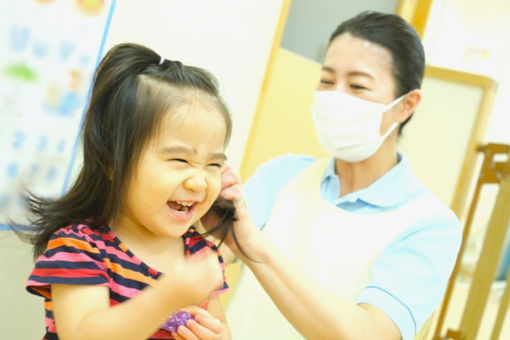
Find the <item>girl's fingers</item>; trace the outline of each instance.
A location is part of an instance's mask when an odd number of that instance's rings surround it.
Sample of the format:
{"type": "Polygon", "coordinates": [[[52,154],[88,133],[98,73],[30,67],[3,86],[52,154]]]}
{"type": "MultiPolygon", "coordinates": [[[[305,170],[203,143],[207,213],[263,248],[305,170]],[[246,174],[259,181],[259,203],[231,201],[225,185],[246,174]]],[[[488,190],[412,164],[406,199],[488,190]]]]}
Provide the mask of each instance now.
{"type": "Polygon", "coordinates": [[[210,312],[205,309],[201,308],[202,307],[192,305],[182,309],[190,313],[195,321],[199,324],[209,329],[215,333],[220,333],[222,329],[222,325],[221,321],[214,317],[210,312]]]}
{"type": "Polygon", "coordinates": [[[199,337],[197,338],[202,340],[209,339],[221,339],[222,325],[221,321],[216,318],[207,310],[195,305],[191,305],[181,309],[186,311],[192,315],[193,319],[189,320],[184,328],[188,328],[182,330],[178,329],[179,335],[184,337],[186,340],[195,339],[191,336],[199,337]],[[193,335],[189,334],[193,332],[193,335]]]}
{"type": "MultiPolygon", "coordinates": [[[[219,328],[215,326],[216,332],[211,329],[205,326],[194,320],[190,320],[186,322],[186,326],[191,332],[200,339],[219,339],[221,334],[221,324],[219,328]]],[[[214,320],[218,322],[220,321],[216,320],[214,320]]],[[[200,316],[197,318],[201,318],[200,316]]]]}
{"type": "Polygon", "coordinates": [[[217,333],[217,334],[221,333],[222,327],[222,326],[221,322],[217,319],[213,317],[205,316],[200,315],[195,318],[196,323],[197,323],[212,331],[213,333],[217,333]]]}
{"type": "Polygon", "coordinates": [[[199,315],[206,316],[212,316],[207,310],[201,307],[194,305],[190,305],[183,308],[181,309],[190,313],[193,317],[194,318],[199,315]]]}
{"type": "Polygon", "coordinates": [[[182,337],[176,332],[171,332],[172,336],[175,340],[187,340],[182,337]]]}
{"type": "Polygon", "coordinates": [[[219,340],[221,337],[221,327],[219,332],[214,332],[193,320],[189,320],[186,324],[186,326],[180,326],[177,330],[178,334],[186,340],[219,340]]]}
{"type": "Polygon", "coordinates": [[[179,326],[177,330],[177,335],[179,335],[182,339],[187,340],[198,340],[202,339],[200,338],[196,335],[189,329],[188,329],[187,325],[185,326],[179,326]]]}

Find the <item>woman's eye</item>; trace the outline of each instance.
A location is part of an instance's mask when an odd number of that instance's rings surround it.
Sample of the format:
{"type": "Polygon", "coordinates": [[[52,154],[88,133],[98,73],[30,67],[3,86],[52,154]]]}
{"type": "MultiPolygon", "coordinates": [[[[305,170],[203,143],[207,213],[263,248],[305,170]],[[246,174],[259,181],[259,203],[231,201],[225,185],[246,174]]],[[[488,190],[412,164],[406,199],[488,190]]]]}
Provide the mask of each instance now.
{"type": "Polygon", "coordinates": [[[321,84],[326,85],[333,85],[334,83],[333,81],[325,79],[321,79],[320,82],[321,84]]]}
{"type": "Polygon", "coordinates": [[[351,84],[350,87],[355,90],[363,90],[367,89],[366,87],[361,85],[355,84],[351,84]]]}

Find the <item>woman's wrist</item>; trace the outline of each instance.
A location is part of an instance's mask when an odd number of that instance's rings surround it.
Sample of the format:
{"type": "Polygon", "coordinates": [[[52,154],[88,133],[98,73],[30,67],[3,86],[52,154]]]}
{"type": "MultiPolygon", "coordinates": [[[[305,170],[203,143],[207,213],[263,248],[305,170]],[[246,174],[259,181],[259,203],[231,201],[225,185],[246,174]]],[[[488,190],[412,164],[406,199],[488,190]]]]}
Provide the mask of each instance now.
{"type": "Polygon", "coordinates": [[[235,246],[235,251],[233,251],[238,259],[247,264],[254,263],[263,263],[268,261],[270,253],[269,250],[271,245],[265,234],[261,230],[256,229],[252,233],[245,241],[240,244],[242,250],[235,246]]]}

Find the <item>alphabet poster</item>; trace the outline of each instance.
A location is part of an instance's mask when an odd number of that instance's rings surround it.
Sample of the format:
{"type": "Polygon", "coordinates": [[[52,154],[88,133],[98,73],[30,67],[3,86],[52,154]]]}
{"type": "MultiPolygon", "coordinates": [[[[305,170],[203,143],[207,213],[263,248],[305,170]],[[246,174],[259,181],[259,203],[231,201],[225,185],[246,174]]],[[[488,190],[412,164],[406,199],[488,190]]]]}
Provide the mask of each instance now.
{"type": "Polygon", "coordinates": [[[79,140],[79,132],[95,69],[102,55],[104,43],[116,0],[17,0],[0,2],[0,230],[8,230],[7,221],[12,220],[18,223],[26,223],[25,189],[46,197],[57,196],[65,192],[68,186],[79,140]]]}

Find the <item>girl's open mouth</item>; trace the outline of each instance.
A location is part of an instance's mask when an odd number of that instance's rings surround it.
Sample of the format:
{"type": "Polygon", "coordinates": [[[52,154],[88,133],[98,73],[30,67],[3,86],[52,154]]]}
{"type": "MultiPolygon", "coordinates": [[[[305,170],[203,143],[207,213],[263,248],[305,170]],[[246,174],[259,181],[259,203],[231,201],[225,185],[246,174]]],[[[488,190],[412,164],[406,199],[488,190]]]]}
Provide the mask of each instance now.
{"type": "Polygon", "coordinates": [[[182,221],[187,221],[192,216],[196,206],[197,202],[185,201],[169,201],[168,200],[167,205],[169,208],[170,212],[175,219],[182,221]]]}

